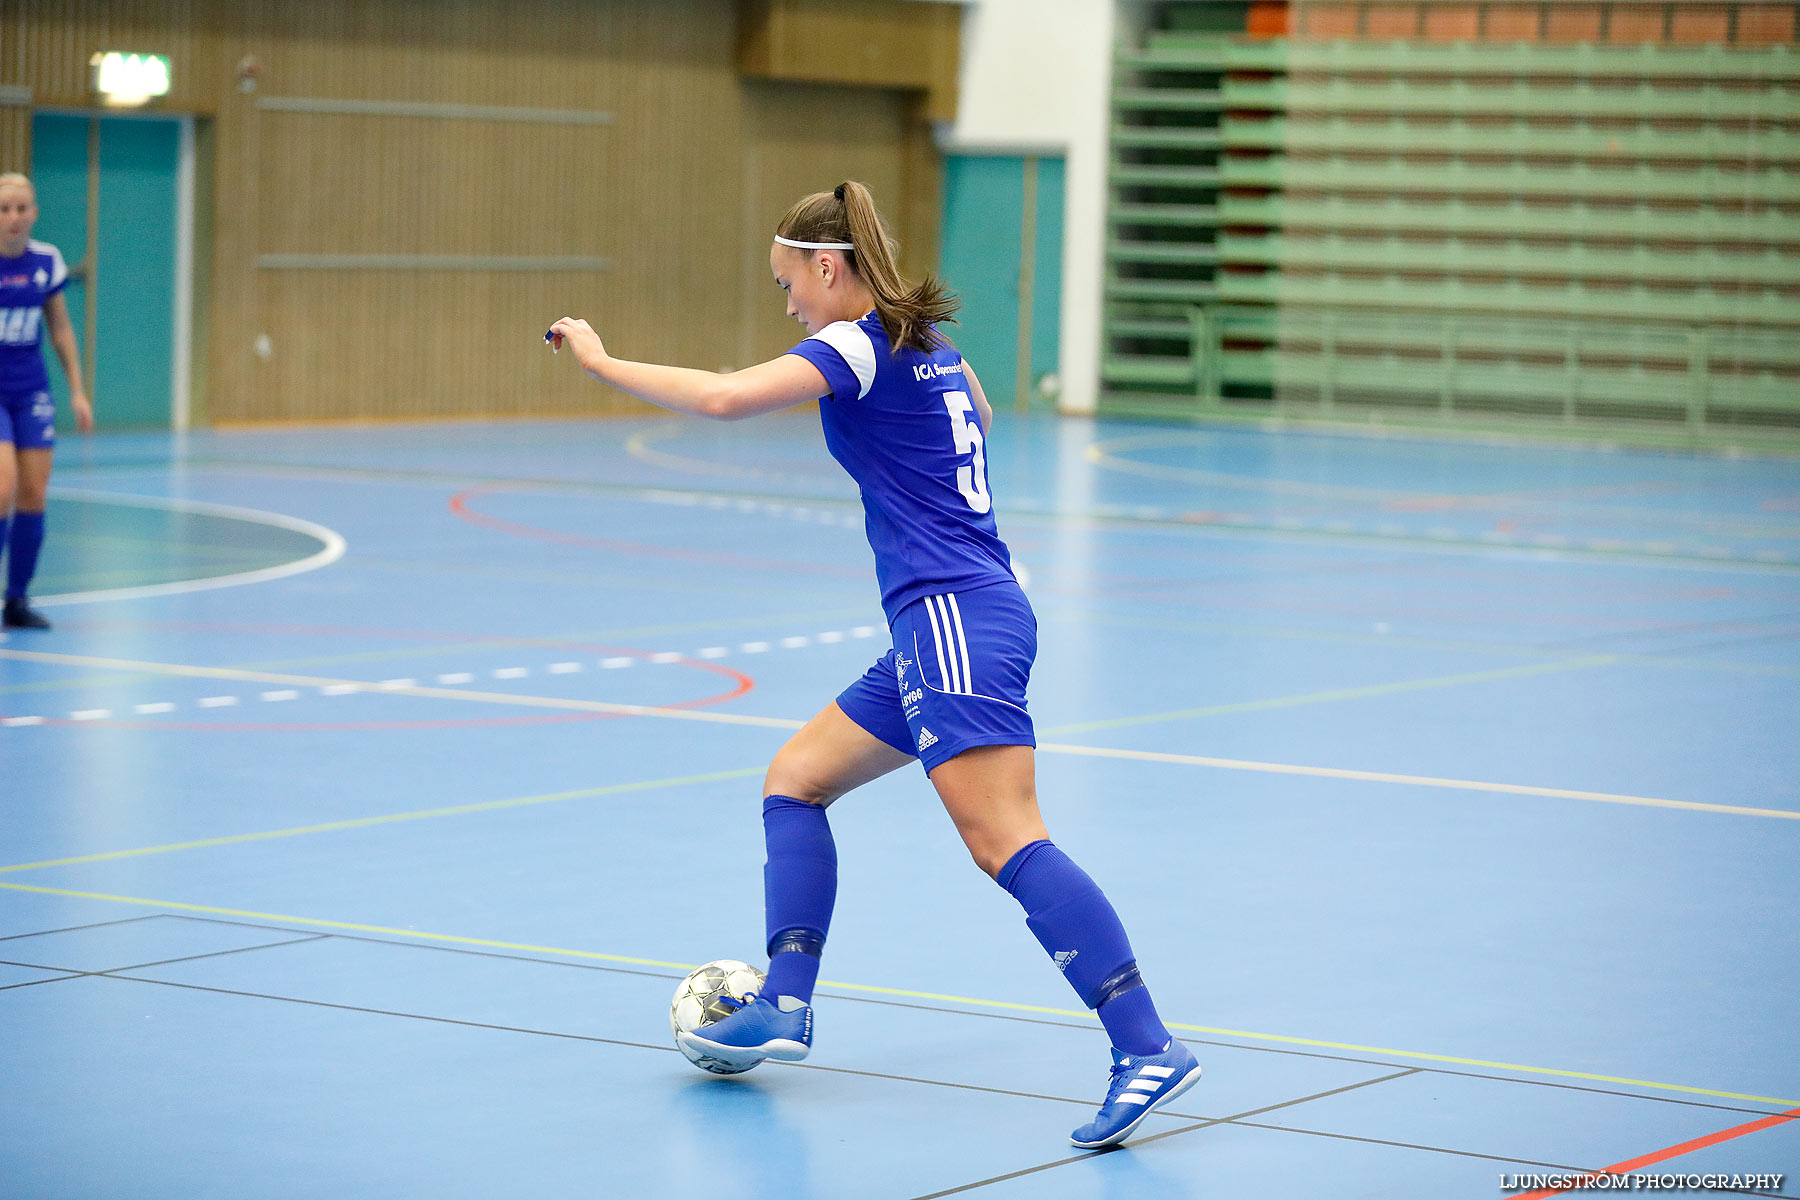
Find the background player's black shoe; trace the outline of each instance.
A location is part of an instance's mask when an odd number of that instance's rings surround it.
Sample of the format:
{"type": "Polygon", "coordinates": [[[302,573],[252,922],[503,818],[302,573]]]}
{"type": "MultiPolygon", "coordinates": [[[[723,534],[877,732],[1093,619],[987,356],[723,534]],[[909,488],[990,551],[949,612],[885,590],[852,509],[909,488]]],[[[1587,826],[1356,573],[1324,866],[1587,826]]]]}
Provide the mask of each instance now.
{"type": "Polygon", "coordinates": [[[6,628],[49,630],[52,624],[40,613],[30,607],[25,597],[9,597],[5,599],[3,623],[6,628]]]}

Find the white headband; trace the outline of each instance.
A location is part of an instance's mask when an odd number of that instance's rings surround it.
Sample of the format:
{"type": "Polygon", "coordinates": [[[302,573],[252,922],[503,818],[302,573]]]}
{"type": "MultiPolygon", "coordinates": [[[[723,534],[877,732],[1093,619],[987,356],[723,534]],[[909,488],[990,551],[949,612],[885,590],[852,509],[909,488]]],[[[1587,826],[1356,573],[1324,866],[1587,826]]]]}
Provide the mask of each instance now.
{"type": "Polygon", "coordinates": [[[851,243],[835,242],[816,242],[792,240],[775,234],[774,240],[780,244],[799,249],[826,249],[854,251],[855,247],[851,243]]]}

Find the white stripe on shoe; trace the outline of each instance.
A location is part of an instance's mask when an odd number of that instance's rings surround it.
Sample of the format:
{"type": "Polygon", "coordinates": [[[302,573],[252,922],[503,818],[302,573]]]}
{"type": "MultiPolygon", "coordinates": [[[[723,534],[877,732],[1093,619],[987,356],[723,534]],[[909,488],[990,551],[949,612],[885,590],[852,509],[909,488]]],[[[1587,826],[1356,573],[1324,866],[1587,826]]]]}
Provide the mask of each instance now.
{"type": "Polygon", "coordinates": [[[1160,1079],[1165,1079],[1175,1074],[1175,1068],[1152,1066],[1141,1067],[1139,1073],[1148,1076],[1154,1076],[1160,1079]]]}
{"type": "Polygon", "coordinates": [[[1116,1098],[1115,1103],[1127,1103],[1139,1105],[1147,1105],[1152,1097],[1144,1094],[1127,1092],[1116,1098]]]}

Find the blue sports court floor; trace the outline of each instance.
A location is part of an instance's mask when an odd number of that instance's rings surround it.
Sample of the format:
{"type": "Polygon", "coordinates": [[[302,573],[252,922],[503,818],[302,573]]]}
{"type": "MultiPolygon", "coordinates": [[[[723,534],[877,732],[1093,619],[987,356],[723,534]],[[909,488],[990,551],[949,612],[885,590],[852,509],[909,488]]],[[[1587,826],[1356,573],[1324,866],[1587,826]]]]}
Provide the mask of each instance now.
{"type": "Polygon", "coordinates": [[[1053,834],[1113,896],[1165,1016],[1203,1058],[1206,1079],[1121,1151],[1082,1156],[1065,1144],[1105,1088],[1106,1043],[1027,932],[1015,903],[974,869],[916,769],[880,781],[832,809],[843,874],[811,1060],[720,1080],[690,1068],[669,1042],[667,997],[689,964],[761,951],[760,774],[775,748],[879,652],[881,618],[852,488],[826,456],[807,414],[726,426],[661,420],[346,428],[72,440],[61,450],[40,594],[58,629],[0,642],[0,1185],[11,1198],[436,1197],[1480,1197],[1545,1195],[1511,1177],[1609,1168],[1642,1176],[1783,1174],[1750,1194],[1800,1195],[1800,464],[1670,453],[1003,418],[989,448],[993,493],[1043,626],[1034,692],[1041,798],[1053,834]]]}

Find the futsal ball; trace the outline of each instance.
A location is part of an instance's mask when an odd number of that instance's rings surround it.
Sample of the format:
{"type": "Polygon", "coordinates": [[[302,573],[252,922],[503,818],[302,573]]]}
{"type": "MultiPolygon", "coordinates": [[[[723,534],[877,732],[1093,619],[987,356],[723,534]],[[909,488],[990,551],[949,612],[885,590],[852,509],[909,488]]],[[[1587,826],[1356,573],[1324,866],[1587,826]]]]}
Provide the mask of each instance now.
{"type": "Polygon", "coordinates": [[[697,1032],[735,1011],[737,1006],[726,1002],[728,998],[741,1001],[748,993],[762,989],[765,977],[762,971],[737,960],[718,960],[699,967],[682,980],[675,991],[670,1008],[670,1022],[677,1046],[690,1061],[704,1070],[718,1074],[734,1074],[750,1069],[721,1062],[683,1045],[679,1035],[683,1032],[697,1032]]]}

